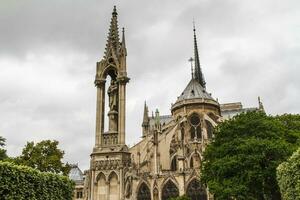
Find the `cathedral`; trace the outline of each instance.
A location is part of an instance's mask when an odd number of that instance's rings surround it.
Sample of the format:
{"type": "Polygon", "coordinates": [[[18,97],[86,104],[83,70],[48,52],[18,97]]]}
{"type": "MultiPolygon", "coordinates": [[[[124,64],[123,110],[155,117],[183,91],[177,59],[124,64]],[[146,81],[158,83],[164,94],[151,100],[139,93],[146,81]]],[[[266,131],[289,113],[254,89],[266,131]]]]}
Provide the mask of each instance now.
{"type": "Polygon", "coordinates": [[[171,107],[170,115],[162,115],[156,110],[155,114],[149,115],[148,108],[145,102],[143,116],[141,116],[141,140],[135,145],[129,148],[126,144],[125,139],[126,86],[130,80],[127,73],[126,59],[127,55],[124,28],[119,36],[116,6],[113,10],[106,46],[103,57],[96,65],[95,85],[97,90],[95,143],[90,158],[90,168],[83,173],[75,164],[71,170],[69,176],[76,184],[74,195],[74,199],[80,200],[167,200],[172,197],[186,195],[192,200],[206,200],[213,199],[213,195],[209,193],[209,188],[202,184],[200,179],[202,155],[207,145],[214,136],[213,129],[219,123],[237,114],[251,110],[263,110],[263,106],[259,98],[258,107],[244,108],[240,102],[221,104],[206,90],[206,83],[200,65],[195,26],[193,30],[194,50],[194,57],[190,59],[192,66],[192,74],[191,79],[171,107]],[[103,127],[108,119],[108,131],[103,127]],[[105,113],[105,102],[109,110],[105,113]]]}

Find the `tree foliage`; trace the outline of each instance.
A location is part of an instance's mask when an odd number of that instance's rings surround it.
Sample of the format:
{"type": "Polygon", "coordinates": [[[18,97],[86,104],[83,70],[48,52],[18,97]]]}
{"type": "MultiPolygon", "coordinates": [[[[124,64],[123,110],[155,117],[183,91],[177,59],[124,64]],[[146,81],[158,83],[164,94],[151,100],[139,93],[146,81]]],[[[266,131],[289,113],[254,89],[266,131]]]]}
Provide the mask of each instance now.
{"type": "Polygon", "coordinates": [[[6,139],[5,141],[5,138],[4,138],[0,136],[0,160],[3,160],[7,158],[6,150],[4,148],[6,139]]]}
{"type": "Polygon", "coordinates": [[[70,169],[70,165],[68,164],[64,164],[62,161],[64,155],[64,151],[60,150],[58,147],[58,141],[45,140],[35,144],[34,142],[27,142],[22,152],[21,156],[17,157],[14,161],[18,164],[25,165],[41,171],[44,172],[63,173],[61,174],[67,175],[70,169]]]}
{"type": "Polygon", "coordinates": [[[248,112],[239,115],[231,119],[220,124],[215,130],[213,141],[207,147],[204,153],[202,175],[202,179],[208,186],[211,192],[215,195],[215,199],[246,199],[250,200],[273,199],[281,199],[278,185],[276,179],[276,169],[279,164],[286,160],[299,145],[300,131],[299,125],[300,121],[299,115],[286,115],[273,117],[269,116],[262,112],[248,112]]]}
{"type": "Polygon", "coordinates": [[[284,162],[278,166],[277,171],[277,178],[281,193],[283,199],[286,200],[300,200],[300,148],[285,162],[284,162]]]}
{"type": "Polygon", "coordinates": [[[170,198],[169,200],[192,200],[190,198],[184,195],[183,196],[170,198]]]}
{"type": "Polygon", "coordinates": [[[0,162],[0,195],[1,199],[6,200],[11,200],[15,199],[22,200],[61,200],[72,200],[73,195],[74,183],[67,177],[51,173],[40,172],[29,167],[16,165],[9,162],[0,162]]]}

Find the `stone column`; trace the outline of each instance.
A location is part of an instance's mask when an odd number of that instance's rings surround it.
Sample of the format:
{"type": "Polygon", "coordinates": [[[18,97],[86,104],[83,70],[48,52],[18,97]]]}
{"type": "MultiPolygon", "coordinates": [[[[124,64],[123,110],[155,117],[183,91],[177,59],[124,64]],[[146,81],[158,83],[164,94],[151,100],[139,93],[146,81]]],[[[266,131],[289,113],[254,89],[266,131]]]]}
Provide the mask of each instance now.
{"type": "Polygon", "coordinates": [[[104,115],[105,109],[104,111],[105,105],[105,80],[98,80],[94,82],[97,88],[97,94],[96,113],[96,134],[95,143],[95,147],[100,147],[102,142],[101,139],[104,129],[104,115]]]}
{"type": "Polygon", "coordinates": [[[119,144],[124,145],[125,143],[125,122],[126,104],[126,84],[129,80],[129,78],[127,77],[120,77],[118,78],[119,88],[119,109],[118,130],[119,134],[118,135],[119,139],[118,137],[119,144]]]}
{"type": "Polygon", "coordinates": [[[123,176],[124,178],[123,173],[123,169],[122,167],[119,171],[119,199],[121,200],[125,199],[123,198],[124,196],[124,192],[123,189],[124,187],[123,176]]]}
{"type": "Polygon", "coordinates": [[[93,199],[94,199],[94,195],[95,191],[94,191],[95,177],[94,178],[95,174],[95,172],[92,168],[90,182],[91,183],[90,187],[91,185],[90,192],[90,198],[93,199]]]}

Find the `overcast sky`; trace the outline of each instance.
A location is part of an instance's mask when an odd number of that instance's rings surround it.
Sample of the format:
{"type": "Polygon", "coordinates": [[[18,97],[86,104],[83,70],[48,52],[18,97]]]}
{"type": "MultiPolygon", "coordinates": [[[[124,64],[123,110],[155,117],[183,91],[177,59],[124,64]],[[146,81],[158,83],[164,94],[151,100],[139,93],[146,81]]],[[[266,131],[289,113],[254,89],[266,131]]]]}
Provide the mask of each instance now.
{"type": "Polygon", "coordinates": [[[65,161],[79,164],[82,169],[88,169],[89,157],[94,143],[96,92],[93,82],[95,74],[96,62],[102,59],[113,5],[117,5],[119,21],[119,27],[125,27],[126,33],[128,75],[131,79],[127,87],[127,121],[126,134],[127,143],[132,145],[138,141],[141,135],[141,125],[144,99],[148,103],[150,112],[158,108],[161,114],[170,114],[170,108],[191,78],[188,60],[193,54],[193,42],[192,21],[194,17],[196,23],[200,60],[207,84],[207,89],[220,103],[241,102],[246,107],[258,106],[257,97],[261,97],[268,114],[300,113],[300,67],[300,0],[253,0],[249,1],[233,0],[126,0],[119,1],[103,0],[0,0],[0,135],[7,139],[7,149],[10,156],[18,156],[27,141],[38,141],[46,139],[57,139],[60,143],[60,148],[65,151],[65,161]]]}

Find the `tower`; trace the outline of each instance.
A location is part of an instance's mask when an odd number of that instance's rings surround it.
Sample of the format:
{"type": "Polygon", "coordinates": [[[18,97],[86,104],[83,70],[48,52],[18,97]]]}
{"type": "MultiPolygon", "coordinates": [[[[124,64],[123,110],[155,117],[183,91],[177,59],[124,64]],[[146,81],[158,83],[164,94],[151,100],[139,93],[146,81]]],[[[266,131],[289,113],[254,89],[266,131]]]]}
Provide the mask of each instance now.
{"type": "Polygon", "coordinates": [[[127,76],[126,61],[127,51],[125,41],[125,33],[123,27],[122,34],[122,41],[120,42],[117,18],[118,14],[115,6],[114,6],[104,55],[100,62],[97,62],[96,70],[95,85],[97,89],[96,116],[96,130],[95,145],[91,154],[90,171],[90,190],[89,199],[94,200],[117,200],[122,199],[124,187],[124,174],[129,166],[130,164],[130,154],[125,143],[125,116],[126,94],[126,85],[130,79],[127,76]],[[107,118],[105,115],[105,98],[108,94],[108,107],[107,118]],[[104,130],[105,119],[108,119],[108,130],[104,130]]]}

